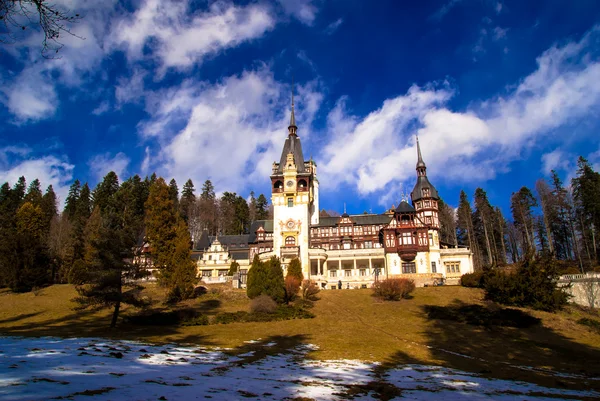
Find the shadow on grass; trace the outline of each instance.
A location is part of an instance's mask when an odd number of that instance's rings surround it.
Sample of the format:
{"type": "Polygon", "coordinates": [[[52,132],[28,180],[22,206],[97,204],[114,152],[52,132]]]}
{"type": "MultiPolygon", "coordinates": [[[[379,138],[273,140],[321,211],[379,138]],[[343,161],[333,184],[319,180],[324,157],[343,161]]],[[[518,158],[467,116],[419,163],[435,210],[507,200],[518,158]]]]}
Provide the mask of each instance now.
{"type": "MultiPolygon", "coordinates": [[[[503,307],[493,304],[481,305],[465,304],[458,299],[447,306],[437,306],[425,305],[422,310],[430,320],[426,333],[428,347],[432,358],[442,366],[477,373],[496,378],[526,381],[550,387],[600,390],[600,381],[591,379],[600,375],[600,349],[575,342],[550,328],[540,324],[540,320],[523,310],[503,307]]],[[[402,352],[397,352],[378,368],[383,371],[392,367],[408,363],[430,364],[416,360],[402,352]]]]}
{"type": "Polygon", "coordinates": [[[200,312],[204,314],[214,314],[222,305],[222,301],[217,299],[208,299],[208,300],[201,301],[197,307],[200,312]]]}
{"type": "Polygon", "coordinates": [[[10,323],[19,322],[17,321],[28,319],[35,316],[39,315],[40,312],[34,312],[36,313],[22,314],[18,315],[5,319],[0,320],[0,324],[10,323]]]}

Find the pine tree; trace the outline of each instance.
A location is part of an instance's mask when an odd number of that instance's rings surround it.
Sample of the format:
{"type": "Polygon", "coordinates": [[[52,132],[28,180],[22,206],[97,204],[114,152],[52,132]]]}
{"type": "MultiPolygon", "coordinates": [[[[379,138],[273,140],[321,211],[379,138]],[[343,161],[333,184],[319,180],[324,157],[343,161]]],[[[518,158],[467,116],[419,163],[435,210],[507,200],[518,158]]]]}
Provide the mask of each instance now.
{"type": "Polygon", "coordinates": [[[522,240],[523,241],[522,248],[528,252],[533,256],[535,253],[535,241],[534,228],[533,207],[537,206],[537,202],[530,189],[526,187],[522,187],[517,193],[513,193],[511,197],[511,209],[515,226],[520,231],[522,240]]]}
{"type": "Polygon", "coordinates": [[[479,248],[475,239],[473,222],[472,217],[473,213],[467,196],[465,192],[461,190],[459,204],[457,212],[457,230],[459,239],[463,244],[466,243],[474,254],[474,267],[477,271],[482,267],[481,262],[479,248]]]}
{"type": "Polygon", "coordinates": [[[119,188],[119,181],[117,176],[115,172],[111,171],[104,177],[102,182],[100,182],[94,190],[92,195],[93,201],[93,207],[99,207],[101,212],[102,212],[109,206],[111,198],[116,194],[119,188]]]}
{"type": "Polygon", "coordinates": [[[256,216],[257,210],[257,202],[256,200],[254,191],[250,191],[250,200],[248,203],[248,209],[249,213],[248,215],[250,224],[257,220],[256,216]]]}
{"type": "Polygon", "coordinates": [[[480,238],[479,244],[485,249],[487,257],[487,264],[491,265],[495,264],[494,251],[492,248],[493,241],[491,238],[493,232],[491,222],[492,224],[492,217],[493,209],[490,204],[485,191],[481,188],[477,188],[474,197],[475,208],[474,219],[474,225],[480,227],[483,235],[480,238]]]}
{"type": "Polygon", "coordinates": [[[115,328],[122,303],[138,306],[144,305],[140,298],[141,285],[135,284],[134,280],[145,275],[145,271],[133,263],[134,249],[142,227],[139,216],[136,216],[134,205],[135,201],[131,185],[122,185],[110,198],[104,198],[101,204],[96,205],[86,227],[86,237],[84,263],[82,267],[77,269],[81,264],[78,260],[73,273],[78,275],[73,279],[80,284],[76,287],[80,295],[76,300],[83,307],[97,306],[113,308],[113,313],[110,326],[115,328]]]}
{"type": "Polygon", "coordinates": [[[146,235],[152,250],[152,258],[155,266],[160,269],[159,282],[166,287],[171,301],[178,301],[192,296],[193,288],[197,281],[195,268],[190,257],[190,237],[184,222],[178,214],[174,206],[172,197],[168,187],[162,178],[158,178],[151,186],[149,196],[146,205],[146,235]]]}
{"type": "Polygon", "coordinates": [[[255,255],[252,263],[248,272],[247,281],[247,296],[251,299],[255,298],[265,293],[265,285],[268,279],[268,269],[265,263],[260,260],[258,255],[255,255]]]}
{"type": "Polygon", "coordinates": [[[228,273],[229,276],[232,276],[238,273],[239,271],[240,266],[238,262],[234,260],[233,260],[230,265],[230,267],[228,273]]]}
{"type": "Polygon", "coordinates": [[[65,206],[63,212],[69,219],[72,219],[76,213],[77,205],[80,196],[81,186],[80,182],[77,178],[71,185],[65,202],[65,206]]]}
{"type": "Polygon", "coordinates": [[[267,281],[265,287],[265,294],[270,296],[274,300],[279,303],[285,302],[285,286],[283,272],[279,258],[274,255],[267,263],[267,281]]]}
{"type": "Polygon", "coordinates": [[[260,194],[256,201],[256,220],[263,220],[268,219],[268,218],[269,211],[268,202],[264,194],[260,194]]]}
{"type": "Polygon", "coordinates": [[[210,180],[206,180],[202,188],[202,192],[199,199],[198,210],[199,219],[203,222],[203,228],[213,235],[217,233],[218,225],[218,210],[216,197],[213,184],[210,180]]]}
{"type": "Polygon", "coordinates": [[[577,175],[572,181],[573,192],[580,229],[582,237],[590,263],[600,263],[600,248],[597,243],[600,236],[598,232],[600,225],[600,174],[594,170],[586,159],[580,156],[578,160],[578,166],[577,175]]]}
{"type": "Polygon", "coordinates": [[[194,185],[191,179],[188,179],[183,187],[181,199],[179,207],[180,209],[180,213],[186,223],[188,223],[190,215],[193,213],[192,209],[195,205],[196,199],[194,192],[194,185]]]}
{"type": "Polygon", "coordinates": [[[19,256],[18,263],[14,268],[11,281],[9,284],[12,290],[20,292],[29,291],[36,287],[42,286],[48,284],[49,280],[47,268],[48,264],[47,250],[45,246],[44,236],[44,217],[42,209],[39,205],[35,205],[29,201],[25,201],[16,213],[16,244],[19,256]]]}
{"type": "Polygon", "coordinates": [[[290,262],[287,269],[287,273],[286,277],[294,277],[298,279],[300,283],[302,282],[304,278],[300,261],[298,258],[293,258],[290,262]]]}
{"type": "Polygon", "coordinates": [[[42,194],[40,181],[36,177],[30,184],[26,196],[25,194],[24,202],[29,202],[35,206],[41,206],[42,199],[43,195],[42,194]]]}
{"type": "Polygon", "coordinates": [[[174,206],[175,210],[179,210],[179,193],[178,186],[175,179],[172,179],[169,184],[169,193],[174,206]]]}
{"type": "Polygon", "coordinates": [[[45,193],[42,198],[41,203],[41,208],[43,213],[44,219],[44,232],[46,236],[49,232],[50,228],[50,224],[52,220],[57,214],[57,200],[56,195],[53,189],[52,185],[49,185],[45,193]]]}

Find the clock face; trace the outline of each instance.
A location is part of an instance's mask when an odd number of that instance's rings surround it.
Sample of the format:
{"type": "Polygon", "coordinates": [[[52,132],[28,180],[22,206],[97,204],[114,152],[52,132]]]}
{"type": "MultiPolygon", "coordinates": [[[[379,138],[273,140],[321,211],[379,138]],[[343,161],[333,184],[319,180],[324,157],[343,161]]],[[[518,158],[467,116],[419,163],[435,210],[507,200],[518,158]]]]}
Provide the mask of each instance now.
{"type": "Polygon", "coordinates": [[[293,229],[295,227],[295,223],[294,222],[290,220],[290,221],[287,222],[287,226],[289,229],[293,229]]]}
{"type": "Polygon", "coordinates": [[[294,182],[290,180],[289,182],[288,180],[286,184],[288,187],[292,187],[294,184],[294,182]]]}

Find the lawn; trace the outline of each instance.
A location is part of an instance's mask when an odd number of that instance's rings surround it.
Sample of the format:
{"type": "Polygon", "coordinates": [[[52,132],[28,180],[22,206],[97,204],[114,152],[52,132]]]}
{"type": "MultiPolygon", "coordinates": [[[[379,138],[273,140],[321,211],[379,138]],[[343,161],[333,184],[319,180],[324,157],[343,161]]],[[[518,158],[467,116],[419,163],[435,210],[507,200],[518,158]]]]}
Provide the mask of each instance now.
{"type": "MultiPolygon", "coordinates": [[[[77,294],[70,285],[56,285],[33,293],[15,294],[0,291],[0,333],[5,335],[83,337],[102,337],[160,343],[175,342],[213,347],[232,348],[229,352],[241,354],[247,351],[247,340],[275,341],[276,345],[263,351],[272,355],[301,343],[317,345],[318,349],[308,354],[310,358],[322,360],[346,359],[381,362],[382,369],[408,363],[444,366],[504,379],[528,381],[550,387],[600,389],[600,381],[589,378],[600,376],[600,333],[589,325],[577,324],[582,318],[600,322],[598,315],[572,306],[557,314],[520,309],[509,310],[483,302],[481,290],[450,286],[417,288],[412,299],[395,302],[382,302],[372,297],[370,290],[348,290],[322,291],[311,310],[316,318],[264,323],[236,323],[224,325],[181,327],[144,327],[122,324],[117,329],[109,330],[109,311],[75,311],[71,299],[77,294]]],[[[248,310],[249,304],[243,293],[229,290],[220,293],[208,294],[187,303],[209,315],[224,311],[248,310]]],[[[147,289],[148,296],[158,301],[163,293],[151,284],[147,289]]],[[[123,317],[137,312],[133,309],[124,308],[123,317]]]]}

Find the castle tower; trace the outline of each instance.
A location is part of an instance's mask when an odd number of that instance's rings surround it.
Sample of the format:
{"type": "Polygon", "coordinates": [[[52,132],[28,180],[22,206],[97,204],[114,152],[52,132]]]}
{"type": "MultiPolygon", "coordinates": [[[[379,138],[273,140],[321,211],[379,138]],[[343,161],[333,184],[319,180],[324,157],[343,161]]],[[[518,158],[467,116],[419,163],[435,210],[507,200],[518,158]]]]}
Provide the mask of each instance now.
{"type": "Polygon", "coordinates": [[[296,257],[300,258],[304,276],[309,277],[310,263],[308,253],[310,223],[318,224],[318,183],[316,177],[316,164],[311,160],[305,162],[300,140],[297,134],[297,128],[295,119],[294,100],[292,92],[292,105],[288,136],[285,141],[279,163],[274,163],[271,176],[272,188],[272,201],[274,217],[273,226],[273,253],[282,259],[282,264],[287,265],[292,258],[296,257]]]}
{"type": "Polygon", "coordinates": [[[440,228],[438,216],[438,202],[440,198],[436,189],[428,180],[426,172],[426,165],[422,157],[419,141],[417,136],[416,140],[417,146],[417,154],[418,158],[416,166],[417,176],[417,182],[411,194],[411,199],[414,207],[420,220],[429,227],[429,235],[430,247],[439,249],[439,230],[440,228]]]}

